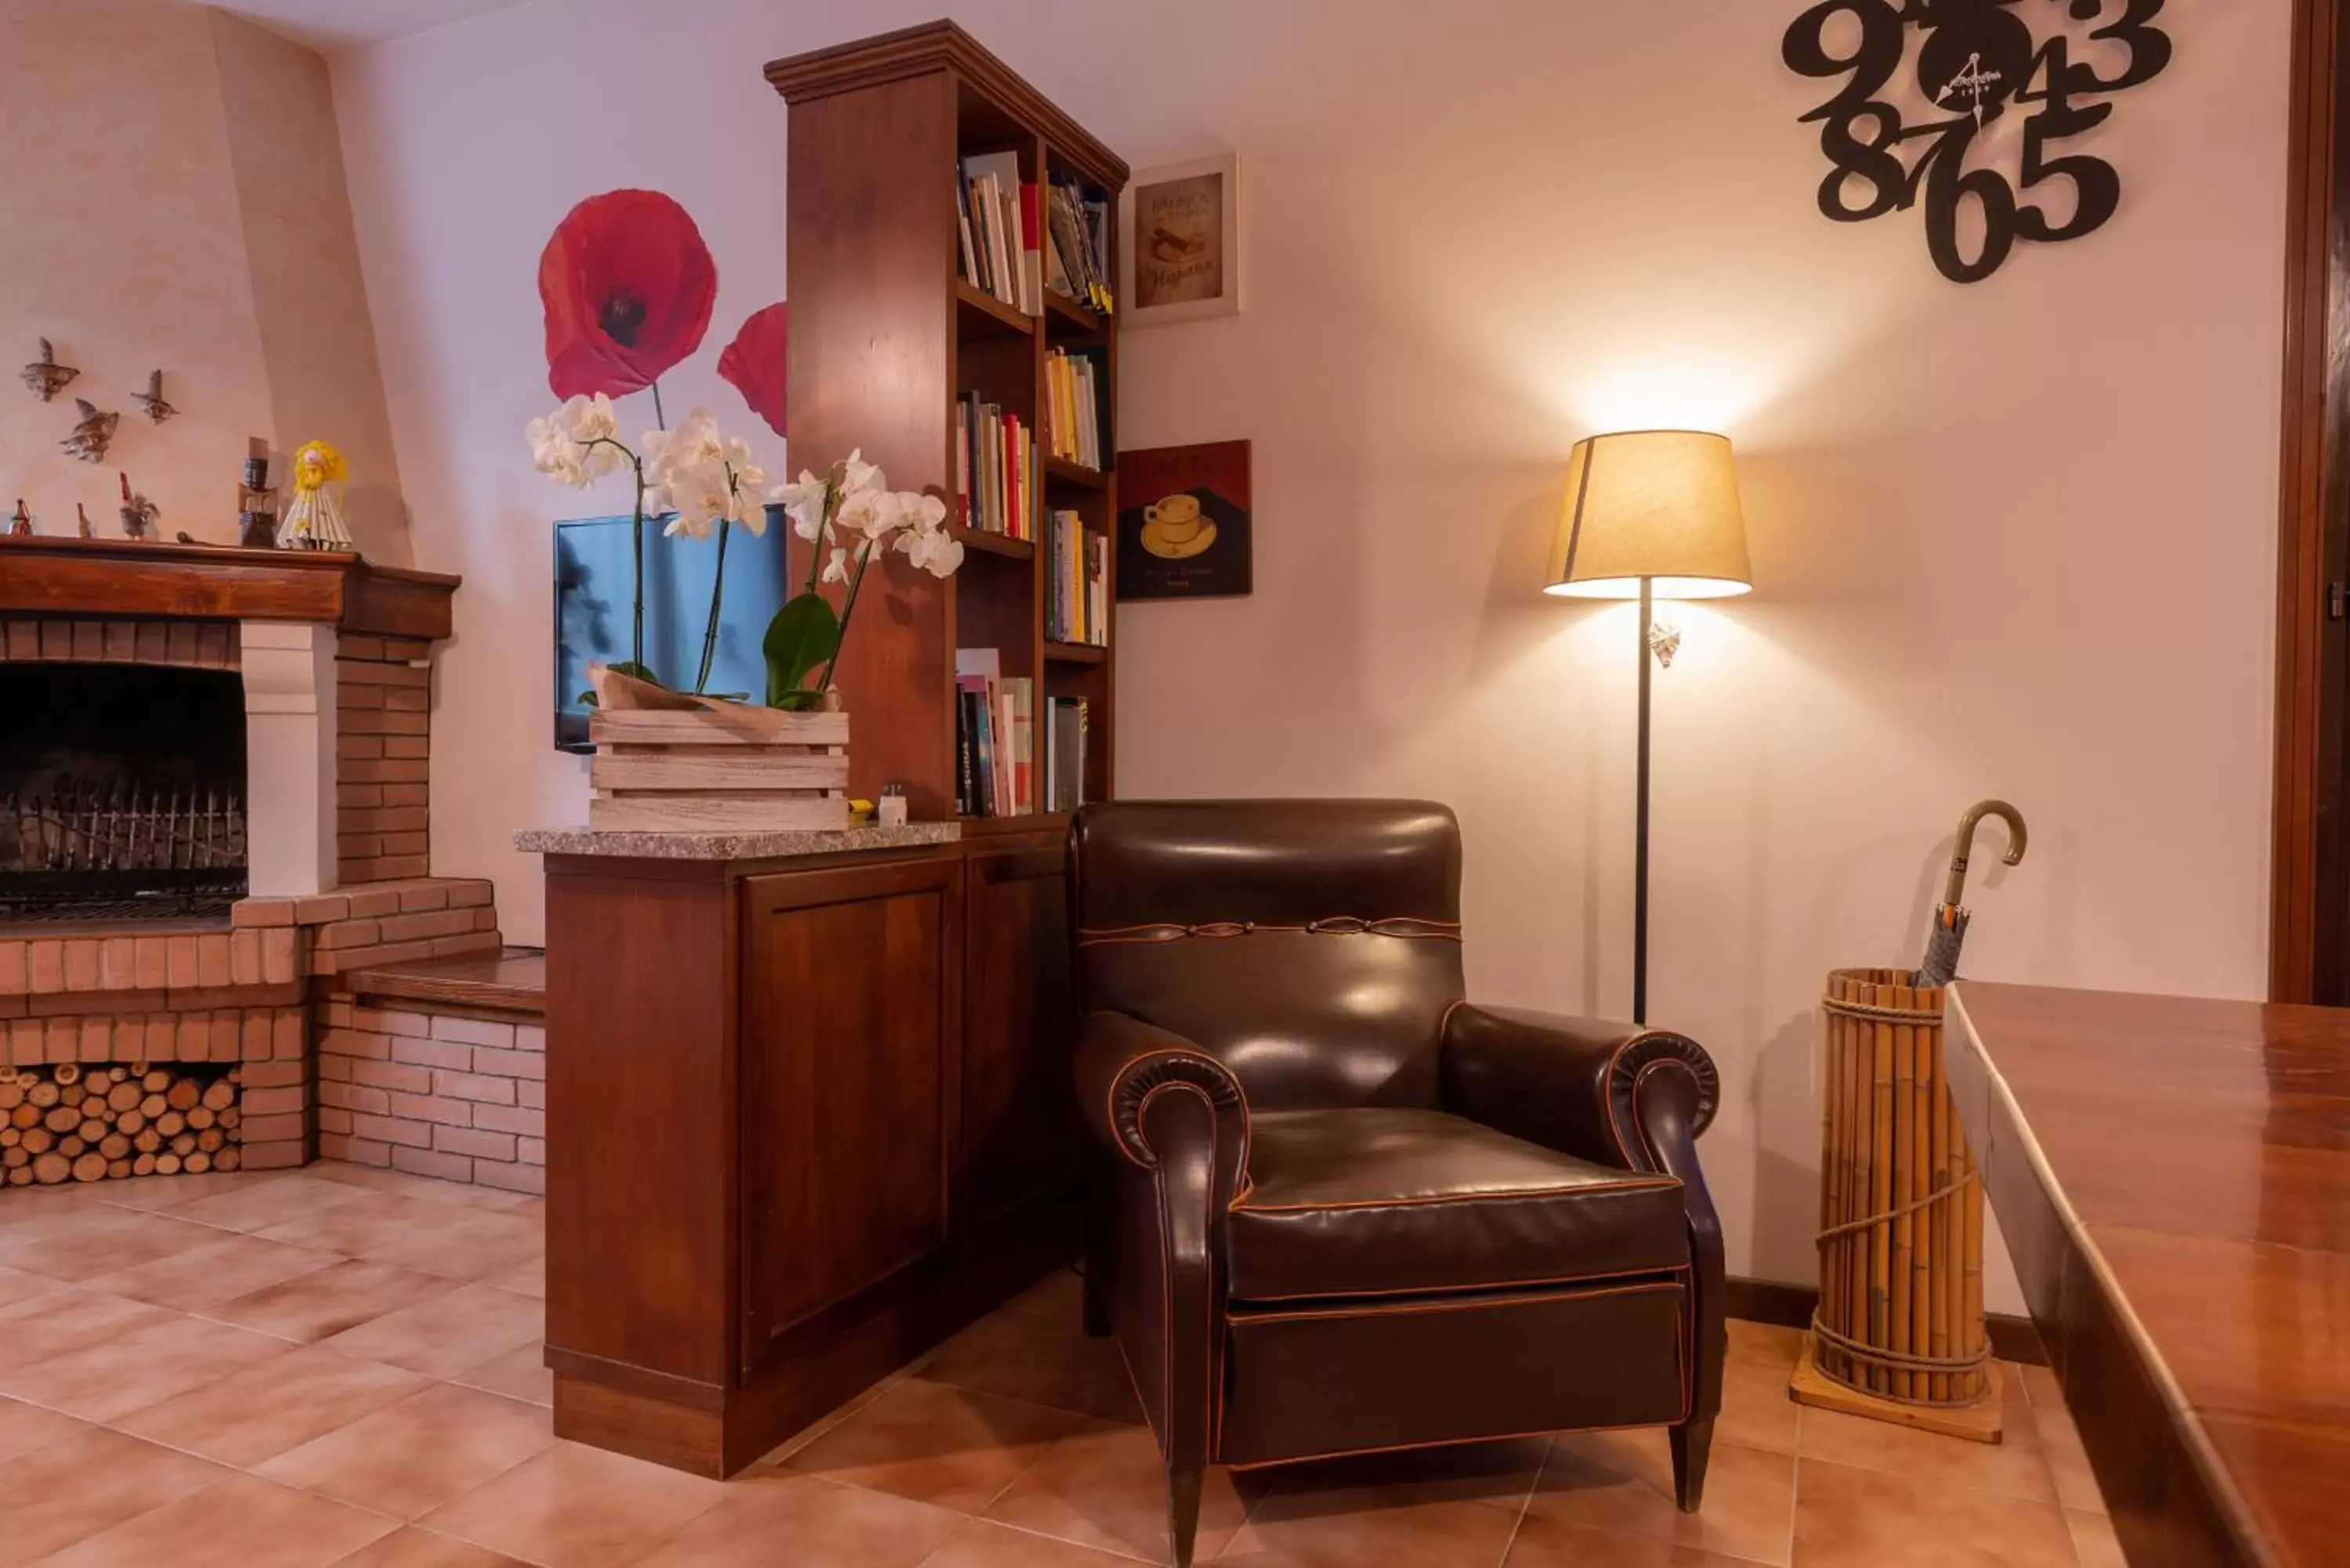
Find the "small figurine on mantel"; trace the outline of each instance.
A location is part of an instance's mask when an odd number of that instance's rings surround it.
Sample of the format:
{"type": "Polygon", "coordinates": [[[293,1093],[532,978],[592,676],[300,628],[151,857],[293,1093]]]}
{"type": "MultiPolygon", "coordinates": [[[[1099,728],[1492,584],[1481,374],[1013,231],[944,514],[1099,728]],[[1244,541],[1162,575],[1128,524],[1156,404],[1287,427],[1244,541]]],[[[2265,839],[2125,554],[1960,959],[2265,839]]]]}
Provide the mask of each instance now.
{"type": "Polygon", "coordinates": [[[119,475],[121,494],[120,521],[125,536],[134,540],[156,538],[160,509],[143,494],[134,495],[129,484],[126,472],[119,475]]]}
{"type": "Polygon", "coordinates": [[[280,547],[340,551],[352,549],[352,538],[344,524],[337,487],[348,477],[345,459],[331,443],[314,440],[296,450],[292,463],[294,494],[277,535],[280,547]]]}
{"type": "Polygon", "coordinates": [[[32,519],[21,496],[17,501],[16,510],[9,523],[8,536],[16,538],[33,537],[32,519]]]}
{"type": "Polygon", "coordinates": [[[95,537],[93,524],[87,514],[86,508],[81,502],[77,501],[76,505],[78,530],[78,536],[83,539],[91,539],[95,537]]]}
{"type": "Polygon", "coordinates": [[[261,438],[250,438],[239,495],[240,545],[254,548],[274,548],[277,546],[276,529],[277,493],[267,483],[268,442],[261,438]]]}

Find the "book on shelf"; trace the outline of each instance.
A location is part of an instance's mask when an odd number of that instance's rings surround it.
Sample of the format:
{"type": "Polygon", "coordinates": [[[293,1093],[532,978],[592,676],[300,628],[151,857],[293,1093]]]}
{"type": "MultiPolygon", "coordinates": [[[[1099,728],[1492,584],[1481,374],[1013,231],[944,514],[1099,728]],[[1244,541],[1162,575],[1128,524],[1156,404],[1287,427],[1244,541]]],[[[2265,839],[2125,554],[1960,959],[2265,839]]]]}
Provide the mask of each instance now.
{"type": "Polygon", "coordinates": [[[1003,677],[999,650],[993,649],[957,649],[957,774],[960,813],[972,816],[1012,816],[1034,814],[1034,680],[1028,677],[1003,677]]]}
{"type": "Polygon", "coordinates": [[[1071,352],[1055,348],[1046,356],[1049,453],[1098,472],[1105,466],[1104,457],[1108,445],[1104,436],[1102,421],[1104,369],[1102,357],[1093,352],[1071,352]]]}
{"type": "Polygon", "coordinates": [[[1087,753],[1089,711],[1087,699],[1058,697],[1049,700],[1045,719],[1047,731],[1043,750],[1045,810],[1058,813],[1072,812],[1086,803],[1084,782],[1084,760],[1087,753]]]}
{"type": "Polygon", "coordinates": [[[956,522],[967,528],[1026,540],[1035,538],[1035,436],[1022,418],[968,392],[958,405],[955,437],[957,497],[956,522]]]}
{"type": "Polygon", "coordinates": [[[1108,541],[1103,535],[1087,529],[1076,510],[1054,510],[1047,518],[1045,545],[1048,559],[1045,638],[1048,641],[1095,646],[1108,645],[1108,541]]]}
{"type": "Polygon", "coordinates": [[[1050,243],[1045,249],[1044,283],[1090,309],[1107,315],[1114,311],[1108,265],[1109,205],[1106,199],[1088,196],[1075,181],[1055,182],[1044,192],[1044,226],[1050,243]]]}
{"type": "Polygon", "coordinates": [[[998,300],[1032,316],[1042,311],[1043,265],[1039,250],[1043,225],[1038,210],[1041,194],[1035,183],[1020,180],[1017,153],[1007,151],[962,158],[958,184],[958,234],[963,279],[998,300]]]}

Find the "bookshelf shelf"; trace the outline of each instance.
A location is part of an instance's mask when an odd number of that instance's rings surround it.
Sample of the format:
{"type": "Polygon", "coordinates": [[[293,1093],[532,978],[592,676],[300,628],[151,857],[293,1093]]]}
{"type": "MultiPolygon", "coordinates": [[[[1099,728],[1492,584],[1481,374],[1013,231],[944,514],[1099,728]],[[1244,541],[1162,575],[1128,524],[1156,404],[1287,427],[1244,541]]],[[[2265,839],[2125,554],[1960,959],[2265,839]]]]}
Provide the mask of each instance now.
{"type": "Polygon", "coordinates": [[[1035,546],[1032,542],[977,529],[955,525],[949,528],[950,535],[963,544],[967,549],[979,551],[1017,561],[1028,561],[1034,559],[1035,546]]]}
{"type": "Polygon", "coordinates": [[[958,327],[963,338],[995,337],[1034,337],[1035,319],[958,277],[952,286],[958,308],[958,327]]]}
{"type": "Polygon", "coordinates": [[[1099,492],[1107,485],[1108,476],[1101,471],[1089,468],[1066,459],[1047,455],[1042,460],[1048,488],[1055,482],[1073,485],[1089,492],[1099,492]]]}
{"type": "Polygon", "coordinates": [[[1052,290],[1045,292],[1047,328],[1055,341],[1085,338],[1097,338],[1107,331],[1106,318],[1052,290]]]}
{"type": "MultiPolygon", "coordinates": [[[[863,611],[835,677],[853,722],[849,792],[874,799],[886,784],[903,787],[914,820],[955,819],[965,777],[958,727],[966,718],[961,663],[1011,699],[1011,712],[988,718],[1015,765],[1009,789],[1028,810],[966,821],[989,836],[1058,835],[1067,816],[1042,809],[1075,782],[1087,801],[1115,794],[1116,606],[1096,602],[1110,647],[1053,642],[1057,607],[1084,588],[1047,545],[1047,524],[1083,527],[1093,584],[1114,580],[1116,475],[1045,454],[1058,349],[1087,358],[1105,452],[1114,452],[1119,321],[1044,285],[1055,275],[1115,279],[1117,238],[1099,223],[1128,181],[1125,161],[959,28],[939,22],[771,64],[767,77],[788,103],[785,294],[793,303],[793,343],[786,373],[795,467],[837,461],[856,447],[888,472],[891,487],[935,493],[960,514],[959,447],[976,446],[994,474],[1021,469],[969,434],[983,409],[1008,434],[1014,419],[1035,446],[1024,491],[1028,539],[958,525],[967,557],[952,578],[932,580],[899,557],[888,562],[890,612],[863,611]],[[967,276],[962,235],[983,211],[994,241],[1021,240],[1017,289],[1042,307],[1032,317],[967,276]],[[986,179],[999,206],[976,207],[965,179],[986,179]],[[1055,193],[1072,188],[1079,219],[1074,233],[1055,193]]],[[[806,572],[806,544],[792,539],[793,572],[806,572]]],[[[1007,275],[990,248],[985,275],[1007,275]]]]}

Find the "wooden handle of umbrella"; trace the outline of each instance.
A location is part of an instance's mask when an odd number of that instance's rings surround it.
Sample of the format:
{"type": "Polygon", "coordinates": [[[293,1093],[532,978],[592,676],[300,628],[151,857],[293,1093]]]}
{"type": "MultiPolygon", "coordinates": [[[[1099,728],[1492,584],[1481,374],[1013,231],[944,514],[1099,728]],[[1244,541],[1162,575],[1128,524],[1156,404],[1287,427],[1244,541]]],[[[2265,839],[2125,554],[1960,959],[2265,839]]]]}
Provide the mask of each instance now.
{"type": "Polygon", "coordinates": [[[1943,902],[1954,910],[1961,905],[1972,844],[1978,826],[1985,816],[1997,816],[2009,829],[2009,845],[2002,857],[2005,865],[2015,866],[2023,858],[2028,844],[2028,831],[2018,809],[2002,800],[1988,799],[1972,805],[1960,819],[1943,902]]]}

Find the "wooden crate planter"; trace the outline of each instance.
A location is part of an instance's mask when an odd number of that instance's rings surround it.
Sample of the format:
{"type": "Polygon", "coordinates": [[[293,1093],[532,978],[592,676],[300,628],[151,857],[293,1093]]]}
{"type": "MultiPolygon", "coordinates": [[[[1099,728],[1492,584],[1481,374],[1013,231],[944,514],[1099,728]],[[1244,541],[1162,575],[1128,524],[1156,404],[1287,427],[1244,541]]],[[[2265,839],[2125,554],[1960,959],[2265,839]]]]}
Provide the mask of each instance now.
{"type": "Polygon", "coordinates": [[[841,712],[795,712],[674,694],[599,671],[597,679],[602,704],[590,720],[590,736],[598,747],[590,765],[589,826],[601,830],[654,832],[837,831],[848,828],[847,772],[848,715],[841,712]]]}

